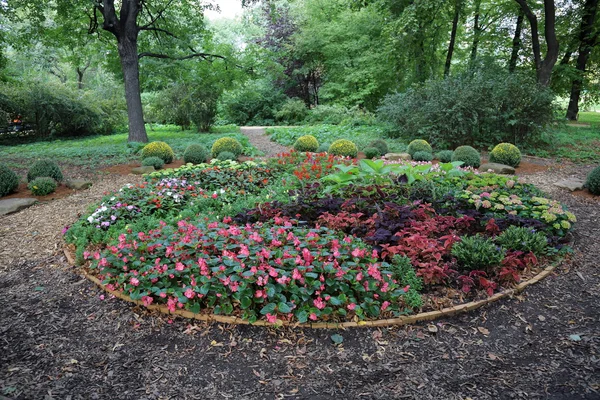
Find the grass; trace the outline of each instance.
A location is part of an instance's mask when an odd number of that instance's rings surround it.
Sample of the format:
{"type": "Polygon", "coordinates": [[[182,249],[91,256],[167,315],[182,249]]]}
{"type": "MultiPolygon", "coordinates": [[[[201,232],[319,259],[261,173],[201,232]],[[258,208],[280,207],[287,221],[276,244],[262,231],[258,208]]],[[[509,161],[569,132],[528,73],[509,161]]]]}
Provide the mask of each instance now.
{"type": "MultiPolygon", "coordinates": [[[[134,146],[128,146],[126,133],[102,136],[96,136],[39,142],[9,146],[0,146],[0,160],[14,168],[26,168],[32,160],[44,158],[67,164],[83,166],[112,165],[128,163],[139,158],[135,153],[134,146]]],[[[218,133],[198,133],[194,131],[182,131],[176,126],[149,126],[147,130],[149,141],[163,141],[169,144],[176,154],[177,158],[181,158],[186,147],[192,143],[200,143],[210,148],[215,140],[225,136],[234,137],[240,141],[248,155],[256,155],[257,151],[250,144],[246,136],[239,133],[239,128],[233,126],[221,127],[216,128],[218,133]]]]}
{"type": "Polygon", "coordinates": [[[377,139],[383,139],[387,142],[390,152],[404,152],[406,149],[406,145],[403,141],[396,139],[390,139],[386,137],[386,129],[379,126],[360,126],[356,127],[341,125],[318,125],[314,126],[268,128],[267,132],[271,137],[272,140],[286,146],[292,146],[297,139],[304,135],[312,135],[318,140],[319,144],[326,143],[330,144],[334,141],[340,139],[345,139],[352,140],[357,146],[359,151],[363,151],[373,141],[377,139]]]}
{"type": "Polygon", "coordinates": [[[581,123],[587,123],[591,125],[593,127],[599,127],[600,125],[600,112],[580,112],[578,122],[581,123]]]}
{"type": "MultiPolygon", "coordinates": [[[[600,163],[600,124],[591,127],[575,127],[567,125],[561,126],[549,131],[548,136],[549,145],[540,148],[532,149],[528,149],[528,153],[536,156],[548,158],[563,159],[580,163],[600,163]]],[[[591,122],[594,120],[591,116],[585,116],[586,121],[591,122]]],[[[600,117],[592,116],[596,117],[598,122],[600,123],[600,117]]],[[[587,114],[596,114],[594,113],[584,113],[587,114]]]]}

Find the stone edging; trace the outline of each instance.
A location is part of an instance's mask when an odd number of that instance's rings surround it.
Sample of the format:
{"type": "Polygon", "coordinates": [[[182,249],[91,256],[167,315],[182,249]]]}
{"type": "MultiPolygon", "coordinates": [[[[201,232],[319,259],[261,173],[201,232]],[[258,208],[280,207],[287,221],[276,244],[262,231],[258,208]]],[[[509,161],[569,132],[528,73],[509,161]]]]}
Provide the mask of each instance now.
{"type": "MultiPolygon", "coordinates": [[[[554,271],[556,264],[552,264],[527,281],[522,282],[513,288],[484,299],[438,310],[390,319],[367,321],[332,323],[325,322],[317,323],[294,323],[278,320],[278,324],[273,324],[263,320],[258,320],[252,324],[246,320],[236,317],[211,314],[197,314],[184,310],[169,311],[165,305],[155,305],[143,306],[148,309],[169,315],[174,315],[207,322],[216,322],[260,326],[284,326],[319,329],[339,329],[359,327],[380,327],[399,326],[438,319],[451,316],[476,309],[504,298],[512,296],[521,292],[528,286],[536,283],[545,278],[554,271]]],[[[106,292],[122,300],[142,306],[142,301],[132,299],[128,296],[120,292],[107,289],[97,278],[80,268],[81,275],[106,292]]],[[[64,248],[64,253],[69,263],[74,266],[76,265],[74,258],[68,250],[64,248]]]]}

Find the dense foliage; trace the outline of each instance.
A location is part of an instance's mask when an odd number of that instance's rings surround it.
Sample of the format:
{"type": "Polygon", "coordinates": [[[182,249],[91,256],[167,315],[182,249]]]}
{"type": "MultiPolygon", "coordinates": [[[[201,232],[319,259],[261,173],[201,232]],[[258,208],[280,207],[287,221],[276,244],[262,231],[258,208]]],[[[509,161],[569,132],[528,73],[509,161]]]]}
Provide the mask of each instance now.
{"type": "Polygon", "coordinates": [[[49,177],[38,177],[30,181],[28,185],[28,189],[31,190],[32,194],[36,196],[44,196],[54,192],[57,187],[57,182],[53,178],[49,177]]]}
{"type": "Polygon", "coordinates": [[[0,163],[0,196],[4,196],[9,194],[16,190],[19,184],[19,178],[16,173],[3,163],[0,163]]]}
{"type": "Polygon", "coordinates": [[[480,154],[477,150],[470,146],[460,146],[455,149],[452,156],[452,161],[458,161],[463,162],[465,166],[475,167],[476,168],[480,166],[481,162],[481,158],[480,154]]]}
{"type": "Polygon", "coordinates": [[[189,163],[196,164],[200,164],[206,162],[210,158],[210,153],[206,147],[200,144],[193,143],[189,145],[186,149],[183,155],[184,162],[189,163]]]}
{"type": "Polygon", "coordinates": [[[588,174],[585,185],[591,193],[596,195],[600,195],[600,166],[594,169],[588,174]]]}
{"type": "Polygon", "coordinates": [[[160,157],[152,156],[150,157],[144,158],[141,163],[142,166],[151,166],[158,170],[163,168],[165,163],[164,162],[160,157]]]}
{"type": "Polygon", "coordinates": [[[493,148],[489,155],[489,161],[491,162],[498,163],[511,166],[516,167],[520,164],[521,160],[521,153],[519,149],[514,145],[510,143],[500,143],[493,148]]]}
{"type": "Polygon", "coordinates": [[[167,164],[171,163],[175,157],[174,151],[172,149],[166,142],[159,141],[155,141],[150,143],[143,147],[141,154],[142,159],[150,157],[157,157],[163,160],[167,164]]]}
{"type": "Polygon", "coordinates": [[[27,175],[27,181],[31,182],[39,177],[49,177],[53,179],[58,182],[60,182],[63,180],[63,176],[62,172],[60,168],[54,161],[48,160],[39,160],[32,165],[29,169],[27,175]]]}

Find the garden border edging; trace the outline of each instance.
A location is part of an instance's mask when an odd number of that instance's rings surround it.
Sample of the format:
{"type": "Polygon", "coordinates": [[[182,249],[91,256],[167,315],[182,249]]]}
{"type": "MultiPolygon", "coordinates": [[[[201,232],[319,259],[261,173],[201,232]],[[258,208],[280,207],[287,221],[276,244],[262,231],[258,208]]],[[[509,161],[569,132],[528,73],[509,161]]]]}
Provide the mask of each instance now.
{"type": "MultiPolygon", "coordinates": [[[[157,311],[163,314],[180,316],[185,318],[198,320],[206,322],[218,322],[232,324],[275,327],[282,326],[318,329],[339,329],[359,327],[380,327],[401,326],[420,322],[429,321],[444,317],[449,317],[461,313],[473,310],[507,297],[520,293],[527,287],[540,281],[552,273],[556,267],[555,263],[547,267],[527,281],[523,281],[513,288],[484,299],[438,310],[390,319],[367,321],[332,323],[327,322],[313,323],[293,323],[280,320],[275,324],[262,320],[258,320],[253,323],[236,317],[212,314],[197,314],[184,310],[178,310],[171,312],[165,305],[150,305],[144,307],[152,311],[157,311]]],[[[83,269],[79,268],[81,275],[95,284],[104,291],[122,300],[144,306],[142,300],[134,300],[120,292],[107,289],[100,280],[83,269]]],[[[75,259],[69,250],[65,247],[64,252],[69,264],[76,267],[75,259]]]]}

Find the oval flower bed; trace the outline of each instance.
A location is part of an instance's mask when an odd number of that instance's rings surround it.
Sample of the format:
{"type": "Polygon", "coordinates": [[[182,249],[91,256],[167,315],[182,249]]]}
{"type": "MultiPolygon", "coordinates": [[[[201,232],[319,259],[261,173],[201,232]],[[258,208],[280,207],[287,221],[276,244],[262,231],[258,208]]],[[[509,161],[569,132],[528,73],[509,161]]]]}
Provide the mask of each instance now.
{"type": "Polygon", "coordinates": [[[66,231],[66,241],[76,246],[78,261],[110,291],[116,291],[147,306],[161,304],[170,311],[185,310],[195,314],[215,314],[236,316],[252,323],[262,319],[270,323],[319,321],[338,322],[393,318],[424,310],[438,309],[484,298],[515,286],[525,277],[531,277],[563,252],[563,243],[576,218],[556,202],[545,198],[534,186],[521,184],[515,179],[461,168],[460,163],[436,164],[354,160],[321,154],[291,152],[265,163],[214,162],[151,174],[143,185],[128,186],[109,196],[66,231]]]}

